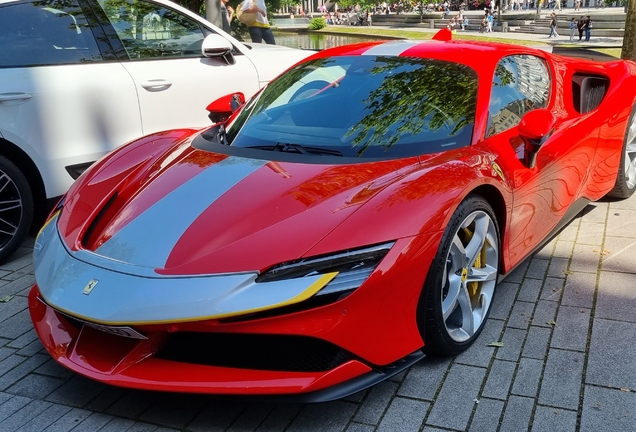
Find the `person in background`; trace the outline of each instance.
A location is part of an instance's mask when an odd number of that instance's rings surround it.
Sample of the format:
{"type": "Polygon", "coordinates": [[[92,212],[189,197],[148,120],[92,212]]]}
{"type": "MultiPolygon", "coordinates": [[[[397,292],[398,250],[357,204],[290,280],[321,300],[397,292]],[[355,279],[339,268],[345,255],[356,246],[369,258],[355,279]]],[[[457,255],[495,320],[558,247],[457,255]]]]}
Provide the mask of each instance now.
{"type": "Polygon", "coordinates": [[[579,35],[579,41],[581,41],[585,30],[585,21],[584,16],[581,16],[579,20],[578,21],[577,27],[579,35]]]}
{"type": "Polygon", "coordinates": [[[553,11],[551,14],[550,29],[550,33],[549,38],[553,37],[555,38],[559,36],[558,32],[557,31],[558,24],[556,15],[553,11]]]}
{"type": "Polygon", "coordinates": [[[222,28],[226,33],[231,34],[231,22],[234,16],[234,11],[232,7],[227,4],[229,0],[221,0],[221,10],[222,28]]]}
{"type": "Polygon", "coordinates": [[[254,43],[262,43],[263,40],[268,44],[275,44],[275,39],[267,18],[266,6],[264,0],[245,0],[242,4],[242,10],[246,12],[257,12],[257,17],[255,22],[248,26],[248,30],[250,34],[251,40],[254,43]]]}
{"type": "Polygon", "coordinates": [[[585,40],[587,43],[590,39],[591,33],[591,28],[593,27],[593,23],[590,16],[588,15],[585,20],[585,40]]]}
{"type": "Polygon", "coordinates": [[[570,41],[574,41],[575,30],[577,29],[577,22],[576,18],[572,18],[570,22],[570,41]]]}

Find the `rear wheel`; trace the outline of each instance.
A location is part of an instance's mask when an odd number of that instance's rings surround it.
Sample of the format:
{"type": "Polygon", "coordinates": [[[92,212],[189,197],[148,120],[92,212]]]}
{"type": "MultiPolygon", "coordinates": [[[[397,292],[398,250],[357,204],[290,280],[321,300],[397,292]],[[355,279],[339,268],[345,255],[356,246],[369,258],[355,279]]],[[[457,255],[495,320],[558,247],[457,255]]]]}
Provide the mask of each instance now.
{"type": "Polygon", "coordinates": [[[425,341],[424,349],[427,354],[448,355],[455,355],[469,347],[474,341],[482,330],[491,308],[499,271],[499,229],[492,209],[488,202],[479,196],[471,195],[462,202],[453,214],[444,234],[436,256],[431,265],[424,287],[418,310],[418,322],[425,341]]]}
{"type": "Polygon", "coordinates": [[[34,205],[31,191],[27,181],[21,171],[10,161],[4,157],[0,155],[0,262],[4,262],[20,245],[24,239],[30,228],[33,218],[34,205]]]}
{"type": "Polygon", "coordinates": [[[628,198],[633,195],[636,189],[636,106],[632,111],[625,134],[621,159],[617,175],[616,183],[612,191],[608,195],[615,198],[624,199],[628,198]]]}

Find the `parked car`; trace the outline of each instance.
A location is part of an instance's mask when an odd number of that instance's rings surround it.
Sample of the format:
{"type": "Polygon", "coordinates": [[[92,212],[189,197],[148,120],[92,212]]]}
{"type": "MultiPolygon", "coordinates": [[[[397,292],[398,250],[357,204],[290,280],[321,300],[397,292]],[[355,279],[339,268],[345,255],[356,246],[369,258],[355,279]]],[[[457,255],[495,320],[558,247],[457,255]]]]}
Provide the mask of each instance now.
{"type": "Polygon", "coordinates": [[[30,227],[33,214],[42,213],[46,199],[62,195],[84,169],[107,152],[139,136],[177,127],[200,127],[210,125],[205,108],[209,102],[230,91],[238,91],[250,96],[271,79],[312,52],[277,46],[241,43],[197,15],[167,0],[134,0],[123,2],[112,0],[0,0],[0,262],[19,246],[30,227]]]}
{"type": "Polygon", "coordinates": [[[591,202],[606,196],[628,198],[636,189],[636,64],[628,61],[597,62],[568,58],[517,45],[449,40],[451,32],[443,29],[438,40],[364,43],[321,51],[278,77],[234,112],[241,99],[230,94],[209,106],[212,116],[221,122],[203,131],[177,130],[147,136],[121,148],[88,169],[58,205],[35,243],[34,256],[36,284],[29,294],[29,309],[38,336],[55,360],[78,373],[109,384],[154,390],[251,395],[294,395],[293,401],[324,401],[352,394],[404,370],[425,355],[456,355],[472,345],[484,327],[495,300],[497,283],[548,241],[591,202]]]}

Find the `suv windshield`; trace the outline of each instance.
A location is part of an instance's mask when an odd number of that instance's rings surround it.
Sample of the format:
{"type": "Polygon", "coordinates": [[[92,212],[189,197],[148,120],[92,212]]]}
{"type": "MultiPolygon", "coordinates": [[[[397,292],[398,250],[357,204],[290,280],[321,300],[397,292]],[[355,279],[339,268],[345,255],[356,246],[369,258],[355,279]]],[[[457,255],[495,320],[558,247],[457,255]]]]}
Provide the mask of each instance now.
{"type": "Polygon", "coordinates": [[[435,60],[404,57],[367,56],[344,56],[318,59],[304,63],[290,70],[272,82],[245,106],[242,111],[227,128],[227,140],[232,146],[317,155],[327,154],[361,158],[401,157],[435,152],[469,145],[472,135],[477,94],[477,73],[465,65],[435,60]]]}

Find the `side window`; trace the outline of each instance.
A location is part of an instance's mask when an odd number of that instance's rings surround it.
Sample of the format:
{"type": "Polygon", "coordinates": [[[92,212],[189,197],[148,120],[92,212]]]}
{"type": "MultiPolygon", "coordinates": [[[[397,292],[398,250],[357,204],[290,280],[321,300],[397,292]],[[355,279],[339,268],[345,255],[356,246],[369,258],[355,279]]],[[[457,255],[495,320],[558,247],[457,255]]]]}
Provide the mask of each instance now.
{"type": "Polygon", "coordinates": [[[488,136],[499,133],[517,125],[525,113],[534,109],[546,107],[549,101],[550,85],[550,76],[549,71],[544,61],[538,57],[526,55],[504,57],[496,67],[490,99],[489,112],[489,123],[487,132],[488,136]]]}
{"type": "Polygon", "coordinates": [[[162,5],[140,0],[131,0],[124,2],[120,0],[98,0],[98,1],[123,44],[131,60],[139,59],[144,60],[186,57],[201,57],[201,45],[205,35],[197,22],[173,10],[162,5]]]}
{"type": "Polygon", "coordinates": [[[16,4],[8,3],[0,6],[0,67],[15,67],[83,63],[101,61],[102,57],[81,8],[75,0],[50,0],[16,4]]]}

